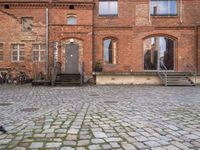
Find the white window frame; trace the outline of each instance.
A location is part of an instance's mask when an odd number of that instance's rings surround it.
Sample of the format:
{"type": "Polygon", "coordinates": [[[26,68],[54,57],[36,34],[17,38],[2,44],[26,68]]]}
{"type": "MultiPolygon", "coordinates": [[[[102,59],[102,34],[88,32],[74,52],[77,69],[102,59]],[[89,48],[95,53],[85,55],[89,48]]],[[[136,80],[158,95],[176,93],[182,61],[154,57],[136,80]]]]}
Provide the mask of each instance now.
{"type": "Polygon", "coordinates": [[[41,52],[45,52],[45,57],[46,55],[46,49],[44,48],[45,49],[41,49],[42,45],[46,46],[44,45],[46,44],[33,44],[32,47],[32,58],[33,62],[45,62],[45,58],[43,61],[41,58],[42,54],[41,56],[41,52]],[[38,59],[36,60],[34,60],[34,52],[38,52],[38,59]],[[38,45],[39,48],[38,49],[34,49],[34,45],[38,45]]]}
{"type": "Polygon", "coordinates": [[[25,44],[11,44],[11,61],[14,62],[24,62],[25,56],[25,50],[24,49],[20,49],[20,45],[23,45],[25,48],[25,44]],[[17,60],[13,60],[13,51],[17,51],[17,60]],[[21,57],[20,53],[21,51],[24,52],[23,59],[24,60],[20,60],[20,55],[21,57]],[[13,49],[13,45],[17,45],[17,49],[13,49]]]}
{"type": "Polygon", "coordinates": [[[24,58],[25,54],[25,50],[24,49],[20,49],[20,45],[23,45],[25,48],[25,45],[23,44],[11,44],[11,58],[12,62],[24,62],[25,56],[24,58]],[[13,60],[13,51],[17,51],[17,60],[13,60]],[[20,54],[21,50],[23,53],[24,51],[23,60],[20,60],[21,55],[20,54]],[[13,49],[13,45],[17,45],[17,49],[13,49]]]}

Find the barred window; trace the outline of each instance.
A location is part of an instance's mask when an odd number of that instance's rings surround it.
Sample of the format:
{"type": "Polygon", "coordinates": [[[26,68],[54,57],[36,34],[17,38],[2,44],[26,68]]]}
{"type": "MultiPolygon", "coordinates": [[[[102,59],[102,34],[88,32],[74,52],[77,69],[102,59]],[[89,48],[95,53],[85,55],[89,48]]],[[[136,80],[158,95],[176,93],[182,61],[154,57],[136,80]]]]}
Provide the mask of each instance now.
{"type": "Polygon", "coordinates": [[[0,61],[3,61],[3,45],[4,44],[0,43],[0,61]]]}
{"type": "Polygon", "coordinates": [[[12,61],[15,61],[13,62],[18,61],[24,61],[24,52],[25,54],[24,49],[24,44],[12,44],[11,47],[11,57],[12,61]]]}
{"type": "Polygon", "coordinates": [[[45,44],[33,44],[33,61],[38,62],[44,62],[45,60],[46,53],[45,48],[45,44]]]}

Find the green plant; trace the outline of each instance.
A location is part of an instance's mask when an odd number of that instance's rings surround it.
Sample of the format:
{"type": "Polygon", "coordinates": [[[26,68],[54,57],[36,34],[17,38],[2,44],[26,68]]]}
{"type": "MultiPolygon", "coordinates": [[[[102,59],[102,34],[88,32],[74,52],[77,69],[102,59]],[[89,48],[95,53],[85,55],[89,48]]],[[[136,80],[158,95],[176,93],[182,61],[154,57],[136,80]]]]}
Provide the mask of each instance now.
{"type": "Polygon", "coordinates": [[[95,64],[95,71],[97,72],[101,72],[102,71],[102,67],[101,60],[97,60],[95,64]]]}

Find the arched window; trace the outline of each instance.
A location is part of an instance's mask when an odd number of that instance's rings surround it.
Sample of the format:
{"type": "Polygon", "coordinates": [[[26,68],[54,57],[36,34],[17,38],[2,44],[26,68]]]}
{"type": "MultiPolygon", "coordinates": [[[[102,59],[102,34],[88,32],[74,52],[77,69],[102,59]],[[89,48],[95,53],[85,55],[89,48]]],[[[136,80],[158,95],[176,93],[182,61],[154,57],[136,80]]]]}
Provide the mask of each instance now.
{"type": "Polygon", "coordinates": [[[153,36],[155,37],[151,37],[144,40],[144,70],[159,70],[164,67],[168,69],[166,70],[174,70],[174,62],[175,44],[175,40],[169,38],[164,36],[153,36]]]}
{"type": "Polygon", "coordinates": [[[117,44],[117,40],[115,39],[110,38],[106,38],[103,42],[104,50],[104,62],[108,64],[116,64],[116,58],[117,44]]]}
{"type": "Polygon", "coordinates": [[[70,25],[76,25],[77,24],[77,20],[76,16],[68,16],[67,19],[67,24],[70,25]]]}

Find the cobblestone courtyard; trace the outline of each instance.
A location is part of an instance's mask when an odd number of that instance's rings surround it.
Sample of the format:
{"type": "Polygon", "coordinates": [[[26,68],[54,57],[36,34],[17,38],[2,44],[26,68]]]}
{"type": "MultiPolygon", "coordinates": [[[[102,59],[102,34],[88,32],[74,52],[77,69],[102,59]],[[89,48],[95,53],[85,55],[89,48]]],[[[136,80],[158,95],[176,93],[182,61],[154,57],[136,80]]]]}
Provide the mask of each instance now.
{"type": "Polygon", "coordinates": [[[189,149],[200,150],[200,87],[173,87],[151,86],[95,86],[73,87],[32,87],[28,85],[22,86],[7,86],[0,86],[0,120],[9,132],[5,134],[0,133],[0,149],[5,150],[10,149],[14,150],[37,149],[41,149],[82,150],[89,149],[93,150],[98,149],[124,149],[128,150],[143,149],[149,149],[158,150],[162,149],[175,150],[185,150],[189,149]]]}

